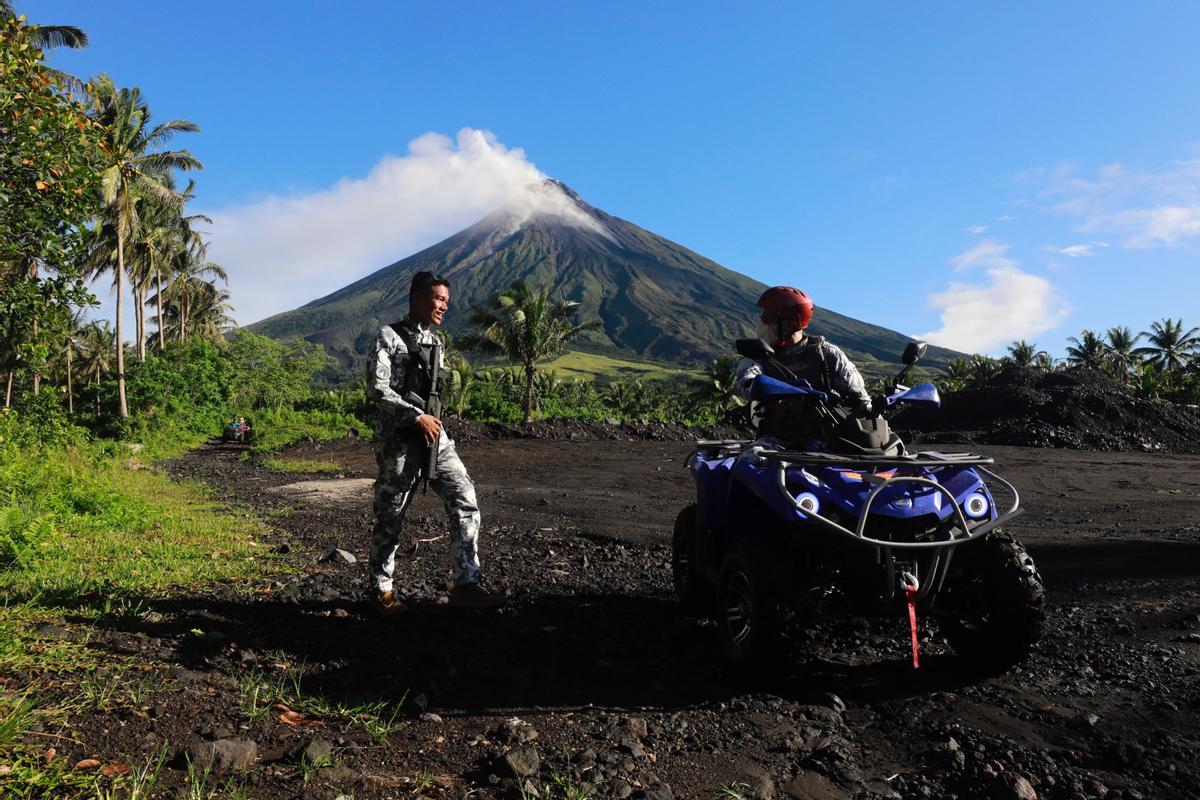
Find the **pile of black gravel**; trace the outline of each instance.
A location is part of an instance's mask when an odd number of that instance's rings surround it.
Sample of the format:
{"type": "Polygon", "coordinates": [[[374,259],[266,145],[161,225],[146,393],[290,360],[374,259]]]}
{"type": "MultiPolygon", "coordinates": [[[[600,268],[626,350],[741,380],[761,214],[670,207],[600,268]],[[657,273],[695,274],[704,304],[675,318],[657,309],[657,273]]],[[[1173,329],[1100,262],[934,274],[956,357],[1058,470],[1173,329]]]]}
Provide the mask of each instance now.
{"type": "Polygon", "coordinates": [[[1105,451],[1140,450],[1176,453],[1200,453],[1200,417],[1173,404],[1139,398],[1133,389],[1101,373],[1085,369],[1050,372],[1011,367],[1000,372],[981,387],[943,394],[941,409],[907,408],[892,420],[892,426],[911,443],[926,441],[954,441],[1019,446],[1068,448],[1105,451]]]}

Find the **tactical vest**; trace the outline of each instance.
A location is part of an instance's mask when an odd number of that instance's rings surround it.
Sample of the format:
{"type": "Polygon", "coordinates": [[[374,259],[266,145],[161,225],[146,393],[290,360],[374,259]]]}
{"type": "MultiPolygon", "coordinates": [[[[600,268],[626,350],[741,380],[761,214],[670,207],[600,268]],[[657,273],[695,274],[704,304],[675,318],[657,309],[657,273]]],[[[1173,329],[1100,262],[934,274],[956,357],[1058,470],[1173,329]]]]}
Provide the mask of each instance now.
{"type": "MultiPolygon", "coordinates": [[[[755,409],[758,435],[776,438],[791,446],[800,447],[805,440],[827,437],[835,431],[835,427],[828,418],[824,418],[814,407],[821,401],[804,398],[774,400],[762,403],[755,409]]],[[[832,391],[832,382],[825,359],[821,355],[820,346],[825,341],[823,337],[806,337],[794,349],[787,351],[788,357],[782,362],[801,378],[805,378],[814,389],[828,393],[832,391]]],[[[781,380],[787,380],[783,375],[775,375],[767,365],[763,365],[765,374],[781,380]]]]}
{"type": "MultiPolygon", "coordinates": [[[[393,382],[392,388],[407,402],[425,411],[432,388],[432,361],[435,349],[433,344],[419,344],[419,330],[415,321],[406,318],[390,326],[405,343],[408,352],[405,360],[403,381],[399,386],[393,382]]],[[[448,379],[447,373],[444,369],[439,372],[438,387],[439,396],[444,398],[448,379]]]]}

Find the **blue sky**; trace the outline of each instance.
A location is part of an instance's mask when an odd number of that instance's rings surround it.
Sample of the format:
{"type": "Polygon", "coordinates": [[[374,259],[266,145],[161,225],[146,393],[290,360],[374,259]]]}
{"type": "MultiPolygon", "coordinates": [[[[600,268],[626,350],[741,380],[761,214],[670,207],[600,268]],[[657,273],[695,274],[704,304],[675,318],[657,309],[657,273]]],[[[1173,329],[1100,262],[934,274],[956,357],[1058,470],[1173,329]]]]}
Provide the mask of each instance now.
{"type": "Polygon", "coordinates": [[[141,86],[158,118],[190,118],[204,130],[178,140],[206,163],[198,178],[199,207],[215,216],[214,251],[229,271],[238,320],[247,322],[309,301],[457,230],[481,215],[496,188],[534,169],[567,182],[588,201],[764,282],[802,285],[822,306],[961,349],[1000,352],[1010,340],[1024,336],[1057,354],[1080,329],[1126,324],[1139,331],[1165,315],[1200,325],[1200,272],[1194,268],[1200,235],[1200,72],[1200,6],[1180,3],[891,3],[554,3],[210,2],[194,4],[67,0],[40,4],[16,2],[35,22],[77,24],[93,41],[85,51],[54,50],[52,63],[84,77],[106,70],[119,84],[141,86]]]}

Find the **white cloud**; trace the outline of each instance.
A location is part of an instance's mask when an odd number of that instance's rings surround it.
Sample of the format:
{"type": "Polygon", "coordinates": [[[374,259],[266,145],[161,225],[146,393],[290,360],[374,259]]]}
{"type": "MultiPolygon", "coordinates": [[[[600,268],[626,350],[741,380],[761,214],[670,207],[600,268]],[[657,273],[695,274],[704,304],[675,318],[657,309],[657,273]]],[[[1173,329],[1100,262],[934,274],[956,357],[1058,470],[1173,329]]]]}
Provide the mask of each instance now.
{"type": "Polygon", "coordinates": [[[988,226],[984,225],[972,225],[965,228],[965,231],[973,235],[980,235],[984,233],[988,230],[988,226]]]}
{"type": "Polygon", "coordinates": [[[314,300],[465,227],[501,207],[510,208],[514,228],[534,213],[556,214],[581,224],[596,226],[559,190],[540,186],[545,176],[528,160],[523,150],[504,146],[490,132],[466,128],[454,139],[432,132],[410,142],[406,156],[386,156],[364,177],[343,179],[328,188],[306,194],[272,198],[251,204],[208,212],[213,219],[210,258],[227,269],[238,321],[244,325],[314,300]]]}
{"type": "Polygon", "coordinates": [[[975,246],[950,260],[954,270],[960,272],[979,266],[998,268],[1014,267],[1017,263],[1006,257],[1009,246],[994,239],[985,239],[975,246]]]}
{"type": "Polygon", "coordinates": [[[1137,171],[1119,163],[1098,167],[1090,177],[1073,164],[1061,165],[1047,175],[1042,194],[1053,201],[1052,211],[1077,218],[1079,232],[1110,234],[1123,249],[1188,246],[1200,240],[1200,157],[1173,161],[1155,170],[1137,171]]]}
{"type": "Polygon", "coordinates": [[[935,344],[966,352],[986,352],[1012,340],[1032,337],[1052,328],[1064,318],[1066,310],[1048,279],[1022,271],[1016,262],[1006,256],[1008,246],[993,240],[989,240],[951,260],[956,272],[976,265],[984,267],[987,278],[984,282],[971,283],[955,281],[946,289],[929,297],[929,304],[939,310],[941,327],[917,337],[935,344]]]}
{"type": "Polygon", "coordinates": [[[1072,258],[1090,257],[1098,254],[1097,248],[1105,248],[1109,246],[1107,242],[1097,241],[1060,247],[1052,245],[1043,248],[1048,252],[1072,258]]]}

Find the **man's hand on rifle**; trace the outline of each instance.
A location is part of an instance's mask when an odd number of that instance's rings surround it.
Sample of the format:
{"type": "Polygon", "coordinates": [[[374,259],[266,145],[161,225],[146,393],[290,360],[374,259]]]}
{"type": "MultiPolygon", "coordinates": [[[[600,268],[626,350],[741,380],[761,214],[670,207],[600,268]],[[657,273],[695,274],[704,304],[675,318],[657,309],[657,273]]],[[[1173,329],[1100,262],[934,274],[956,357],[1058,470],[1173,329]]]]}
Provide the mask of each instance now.
{"type": "Polygon", "coordinates": [[[431,445],[435,443],[440,435],[441,431],[441,423],[439,419],[429,414],[422,414],[417,421],[418,428],[420,429],[426,445],[431,445]]]}

